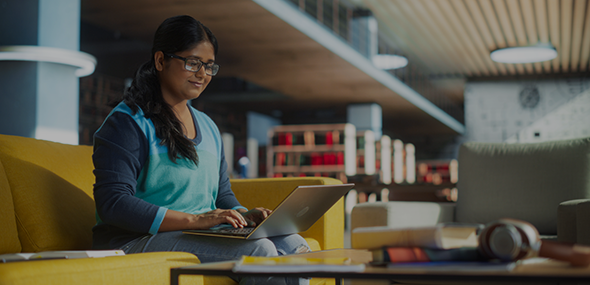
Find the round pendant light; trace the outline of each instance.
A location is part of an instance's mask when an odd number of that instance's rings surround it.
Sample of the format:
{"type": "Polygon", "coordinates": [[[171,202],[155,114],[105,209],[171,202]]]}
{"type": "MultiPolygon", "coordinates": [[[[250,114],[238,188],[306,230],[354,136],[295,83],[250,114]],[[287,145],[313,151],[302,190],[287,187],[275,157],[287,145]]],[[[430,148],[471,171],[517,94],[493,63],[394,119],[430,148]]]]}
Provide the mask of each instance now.
{"type": "Polygon", "coordinates": [[[552,45],[548,44],[538,44],[536,45],[520,47],[511,47],[499,49],[492,51],[490,55],[491,59],[496,62],[507,63],[527,63],[540,62],[550,60],[557,56],[557,51],[552,45]]]}

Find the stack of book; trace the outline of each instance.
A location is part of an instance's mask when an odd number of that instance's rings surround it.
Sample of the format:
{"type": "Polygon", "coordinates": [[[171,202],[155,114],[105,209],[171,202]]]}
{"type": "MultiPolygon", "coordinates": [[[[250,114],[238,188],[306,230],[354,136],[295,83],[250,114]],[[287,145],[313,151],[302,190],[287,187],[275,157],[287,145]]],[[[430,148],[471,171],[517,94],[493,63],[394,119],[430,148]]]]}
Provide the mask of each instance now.
{"type": "Polygon", "coordinates": [[[509,270],[513,268],[514,264],[493,262],[485,259],[478,250],[478,232],[483,226],[470,224],[456,224],[441,224],[430,227],[400,228],[378,227],[367,227],[354,229],[351,236],[352,248],[357,249],[367,249],[371,251],[373,258],[372,265],[383,265],[390,268],[411,269],[424,269],[457,270],[477,268],[479,270],[509,270]]]}

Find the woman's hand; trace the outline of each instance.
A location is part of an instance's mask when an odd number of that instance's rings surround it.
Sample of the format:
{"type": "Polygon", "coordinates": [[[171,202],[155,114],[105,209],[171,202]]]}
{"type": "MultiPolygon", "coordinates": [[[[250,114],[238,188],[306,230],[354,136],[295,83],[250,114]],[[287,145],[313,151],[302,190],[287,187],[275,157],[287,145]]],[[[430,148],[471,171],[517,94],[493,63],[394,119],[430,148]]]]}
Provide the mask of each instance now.
{"type": "Polygon", "coordinates": [[[202,214],[196,215],[197,219],[197,224],[199,229],[207,229],[219,224],[226,223],[231,225],[235,228],[242,228],[249,225],[245,217],[239,212],[235,210],[220,209],[216,209],[202,214]]]}
{"type": "Polygon", "coordinates": [[[244,216],[248,223],[248,226],[255,226],[260,223],[269,216],[268,215],[273,211],[262,207],[258,207],[247,211],[240,212],[244,216]]]}
{"type": "Polygon", "coordinates": [[[222,209],[218,209],[197,215],[180,212],[172,210],[168,210],[160,226],[159,231],[161,232],[182,230],[191,229],[208,229],[219,224],[227,223],[236,228],[242,228],[246,226],[254,226],[266,218],[272,211],[261,207],[247,211],[244,209],[234,210],[222,209]]]}

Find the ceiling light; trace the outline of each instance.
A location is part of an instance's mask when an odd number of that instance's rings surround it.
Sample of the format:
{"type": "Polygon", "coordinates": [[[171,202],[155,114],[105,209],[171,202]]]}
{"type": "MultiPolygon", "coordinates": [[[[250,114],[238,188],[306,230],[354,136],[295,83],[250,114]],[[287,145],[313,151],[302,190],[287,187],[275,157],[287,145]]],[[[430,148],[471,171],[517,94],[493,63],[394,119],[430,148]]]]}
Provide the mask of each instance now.
{"type": "Polygon", "coordinates": [[[408,64],[408,62],[407,58],[403,57],[404,56],[385,54],[376,54],[378,55],[374,55],[372,59],[373,63],[376,67],[380,69],[387,70],[396,69],[404,67],[408,64]]]}
{"type": "Polygon", "coordinates": [[[490,56],[493,61],[504,63],[529,63],[545,61],[553,59],[557,56],[557,51],[552,45],[548,44],[539,44],[535,45],[522,47],[511,47],[499,49],[495,50],[491,52],[490,56]]]}
{"type": "Polygon", "coordinates": [[[96,64],[96,59],[91,55],[83,52],[52,47],[32,46],[0,46],[0,60],[13,61],[39,61],[70,65],[78,68],[75,72],[76,76],[81,77],[89,75],[94,72],[96,64]]]}

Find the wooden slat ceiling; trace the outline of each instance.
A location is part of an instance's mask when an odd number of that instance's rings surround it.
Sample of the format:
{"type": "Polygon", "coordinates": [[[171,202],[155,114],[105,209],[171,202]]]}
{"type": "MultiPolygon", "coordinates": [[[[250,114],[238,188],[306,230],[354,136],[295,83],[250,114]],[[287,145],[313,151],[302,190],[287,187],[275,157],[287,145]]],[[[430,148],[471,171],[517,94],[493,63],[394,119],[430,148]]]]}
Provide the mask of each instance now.
{"type": "Polygon", "coordinates": [[[590,7],[587,0],[364,0],[363,4],[372,11],[380,23],[380,29],[384,29],[398,46],[400,51],[422,66],[424,73],[433,76],[455,74],[472,77],[575,73],[588,71],[590,52],[590,7]],[[550,43],[557,49],[559,56],[552,60],[539,63],[515,64],[508,64],[493,62],[488,54],[498,48],[533,45],[538,43],[550,43]]]}
{"type": "MultiPolygon", "coordinates": [[[[117,32],[122,37],[138,39],[149,44],[158,25],[168,17],[181,14],[189,14],[206,24],[215,34],[220,44],[220,51],[216,60],[222,66],[218,77],[237,77],[272,91],[285,95],[278,100],[249,103],[243,100],[235,100],[235,104],[253,111],[265,111],[277,109],[283,112],[330,109],[344,110],[344,119],[346,119],[346,104],[374,102],[381,105],[384,116],[383,128],[400,135],[443,134],[456,134],[455,131],[412,104],[344,59],[339,57],[323,46],[252,1],[242,0],[200,0],[180,1],[142,0],[82,0],[82,20],[93,25],[117,32]]],[[[108,54],[105,48],[99,49],[87,50],[105,60],[98,62],[97,71],[102,62],[112,62],[115,55],[119,61],[127,57],[119,54],[108,54]]],[[[203,99],[216,94],[207,94],[207,89],[203,95],[203,99]]],[[[140,63],[126,63],[137,67],[140,63]]],[[[129,58],[134,54],[131,50],[129,58]]],[[[99,44],[94,46],[105,47],[99,44]]]]}
{"type": "MultiPolygon", "coordinates": [[[[351,103],[376,102],[382,106],[384,117],[383,126],[403,135],[421,135],[454,134],[452,130],[355,67],[255,3],[249,0],[82,0],[82,20],[89,23],[150,44],[155,29],[165,18],[180,14],[189,14],[202,21],[216,34],[221,46],[218,62],[222,65],[220,76],[238,77],[270,90],[286,95],[290,100],[264,103],[273,108],[320,108],[328,106],[344,106],[351,103]]],[[[574,73],[587,72],[590,52],[590,6],[586,0],[350,0],[361,7],[370,9],[378,20],[381,34],[386,35],[395,46],[395,52],[405,55],[437,86],[448,91],[454,101],[462,104],[463,88],[466,78],[507,77],[522,75],[551,74],[557,76],[574,73]],[[533,44],[539,42],[551,42],[557,49],[559,57],[552,61],[530,64],[501,64],[490,61],[489,52],[497,48],[533,44]]],[[[112,54],[112,58],[122,59],[126,56],[112,54]]],[[[258,102],[251,105],[254,110],[262,105],[258,102]]]]}

